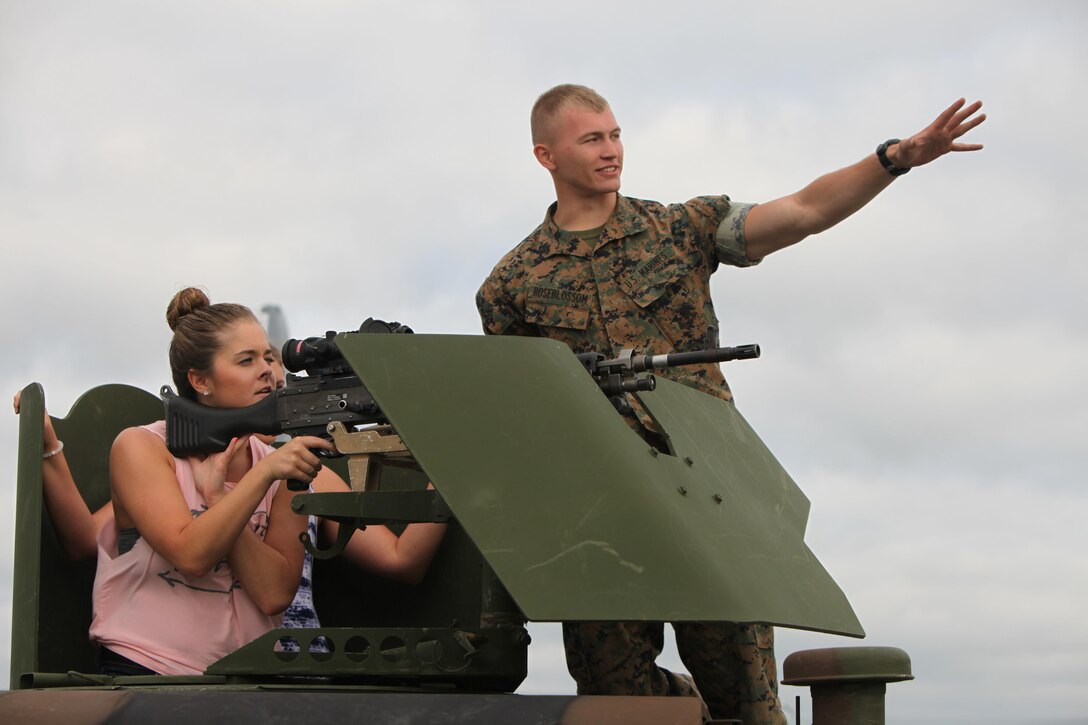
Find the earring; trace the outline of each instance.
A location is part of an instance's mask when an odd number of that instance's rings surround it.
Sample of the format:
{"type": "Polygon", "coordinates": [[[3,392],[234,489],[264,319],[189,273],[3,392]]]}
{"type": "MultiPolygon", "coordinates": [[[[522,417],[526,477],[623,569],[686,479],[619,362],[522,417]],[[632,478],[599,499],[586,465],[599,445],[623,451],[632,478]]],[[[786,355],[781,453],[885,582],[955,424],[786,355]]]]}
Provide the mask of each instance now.
{"type": "Polygon", "coordinates": [[[211,395],[210,391],[206,390],[202,392],[202,395],[206,397],[211,395]]]}

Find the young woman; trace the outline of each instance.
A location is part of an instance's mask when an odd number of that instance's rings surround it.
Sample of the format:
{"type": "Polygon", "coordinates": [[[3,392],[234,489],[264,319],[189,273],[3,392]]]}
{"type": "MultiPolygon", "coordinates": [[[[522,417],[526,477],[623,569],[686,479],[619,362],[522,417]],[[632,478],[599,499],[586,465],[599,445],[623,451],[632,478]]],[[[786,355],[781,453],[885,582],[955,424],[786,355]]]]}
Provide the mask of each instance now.
{"type": "MultiPolygon", "coordinates": [[[[207,665],[277,625],[297,589],[304,555],[297,540],[306,522],[290,510],[291,492],[279,482],[288,478],[311,482],[321,466],[312,449],[331,447],[322,438],[299,438],[274,451],[255,438],[234,439],[226,451],[201,459],[175,459],[165,446],[165,423],[161,422],[125,430],[115,439],[110,458],[113,525],[104,524],[98,537],[98,566],[94,587],[91,638],[102,646],[102,671],[127,673],[141,667],[158,674],[199,674],[207,665]]],[[[174,333],[170,348],[171,373],[181,395],[215,407],[242,407],[256,402],[274,390],[270,350],[263,329],[247,307],[229,304],[211,305],[205,293],[191,288],[179,292],[168,306],[167,319],[174,333]]]]}
{"type": "MultiPolygon", "coordinates": [[[[111,452],[112,503],[93,515],[85,507],[59,450],[62,446],[46,417],[44,485],[46,504],[68,554],[74,558],[88,557],[89,542],[97,531],[98,566],[91,637],[102,645],[102,671],[111,674],[198,674],[214,661],[279,624],[279,615],[294,597],[292,626],[317,623],[309,602],[308,580],[299,588],[303,551],[297,537],[308,521],[290,511],[291,492],[279,483],[286,477],[311,482],[316,491],[347,491],[348,487],[308,449],[332,447],[320,438],[297,438],[275,451],[255,436],[233,441],[226,451],[203,458],[176,459],[165,449],[163,422],[122,432],[111,452]]],[[[248,309],[238,305],[211,305],[203,291],[190,288],[176,294],[166,314],[174,333],[170,358],[178,393],[209,405],[236,407],[252,404],[277,387],[273,356],[262,328],[248,309]]],[[[344,554],[368,569],[409,582],[421,579],[445,531],[441,524],[413,524],[399,538],[384,527],[369,527],[353,536],[344,554]]]]}

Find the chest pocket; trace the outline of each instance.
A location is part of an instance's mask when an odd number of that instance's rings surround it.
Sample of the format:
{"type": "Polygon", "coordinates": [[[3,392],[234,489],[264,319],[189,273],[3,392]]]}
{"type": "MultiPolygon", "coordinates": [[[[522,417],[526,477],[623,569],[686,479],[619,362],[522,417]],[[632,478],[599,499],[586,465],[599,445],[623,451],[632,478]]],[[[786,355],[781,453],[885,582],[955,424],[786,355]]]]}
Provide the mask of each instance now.
{"type": "Polygon", "coordinates": [[[646,308],[659,300],[671,289],[675,292],[679,290],[688,272],[688,268],[684,261],[668,248],[662,251],[619,280],[621,288],[639,307],[646,308]]]}
{"type": "Polygon", "coordinates": [[[525,318],[526,322],[542,327],[564,328],[572,330],[585,331],[588,325],[590,313],[588,309],[583,309],[559,303],[540,300],[526,300],[525,318]]]}

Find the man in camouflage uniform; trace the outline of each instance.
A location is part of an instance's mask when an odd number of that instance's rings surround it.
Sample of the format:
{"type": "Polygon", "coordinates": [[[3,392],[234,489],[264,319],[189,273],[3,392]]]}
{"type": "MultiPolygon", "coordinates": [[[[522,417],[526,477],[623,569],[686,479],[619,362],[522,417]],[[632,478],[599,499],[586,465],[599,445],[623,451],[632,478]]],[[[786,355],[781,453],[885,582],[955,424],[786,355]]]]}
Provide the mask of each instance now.
{"type": "MultiPolygon", "coordinates": [[[[890,140],[859,162],[817,179],[799,192],[762,205],[734,203],[727,196],[708,196],[669,206],[619,195],[623,156],[619,127],[605,99],[584,86],[560,85],[543,94],[534,106],[531,121],[535,157],[552,175],[557,198],[536,230],[498,263],[476,296],[485,333],[543,336],[566,342],[574,352],[597,351],[615,356],[625,347],[653,353],[700,350],[718,344],[717,323],[708,282],[720,263],[743,267],[835,224],[861,208],[901,174],[950,152],[982,148],[955,140],[985,119],[978,102],[965,107],[962,99],[945,111],[927,128],[904,141],[890,140]]],[[[719,623],[674,623],[679,653],[694,679],[666,671],[655,664],[663,642],[662,622],[567,622],[563,628],[568,667],[582,694],[695,695],[704,699],[713,718],[738,718],[748,725],[786,725],[778,697],[772,628],[762,625],[719,623]]],[[[717,364],[670,369],[660,373],[728,401],[732,395],[717,364]]],[[[650,441],[655,434],[646,416],[630,423],[650,441]]]]}

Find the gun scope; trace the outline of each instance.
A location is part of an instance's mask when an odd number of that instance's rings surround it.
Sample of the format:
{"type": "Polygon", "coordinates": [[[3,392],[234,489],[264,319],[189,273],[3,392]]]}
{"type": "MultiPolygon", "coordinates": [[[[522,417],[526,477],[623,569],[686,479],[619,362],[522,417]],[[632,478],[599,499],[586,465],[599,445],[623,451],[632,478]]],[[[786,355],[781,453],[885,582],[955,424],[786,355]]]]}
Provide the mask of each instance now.
{"type": "MultiPolygon", "coordinates": [[[[290,339],[284,344],[281,353],[284,368],[289,372],[312,371],[343,364],[343,358],[335,342],[337,331],[327,331],[324,337],[311,337],[303,339],[290,339]]],[[[387,322],[368,317],[360,326],[357,332],[364,333],[413,333],[412,329],[395,321],[387,322]]]]}

